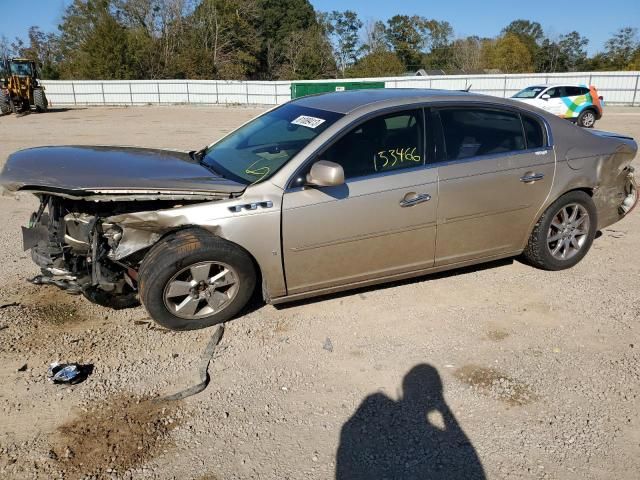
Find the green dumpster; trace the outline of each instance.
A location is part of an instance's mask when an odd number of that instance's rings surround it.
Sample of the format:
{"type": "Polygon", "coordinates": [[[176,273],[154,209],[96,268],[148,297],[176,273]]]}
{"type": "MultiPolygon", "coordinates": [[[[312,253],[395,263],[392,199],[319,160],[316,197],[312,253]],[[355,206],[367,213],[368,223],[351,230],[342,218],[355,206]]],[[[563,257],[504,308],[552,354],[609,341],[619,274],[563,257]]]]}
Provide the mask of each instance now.
{"type": "Polygon", "coordinates": [[[291,98],[293,99],[314,94],[338,91],[366,89],[376,89],[385,88],[385,82],[380,82],[370,81],[365,82],[361,81],[357,82],[343,81],[331,81],[329,82],[292,82],[291,87],[291,98]]]}

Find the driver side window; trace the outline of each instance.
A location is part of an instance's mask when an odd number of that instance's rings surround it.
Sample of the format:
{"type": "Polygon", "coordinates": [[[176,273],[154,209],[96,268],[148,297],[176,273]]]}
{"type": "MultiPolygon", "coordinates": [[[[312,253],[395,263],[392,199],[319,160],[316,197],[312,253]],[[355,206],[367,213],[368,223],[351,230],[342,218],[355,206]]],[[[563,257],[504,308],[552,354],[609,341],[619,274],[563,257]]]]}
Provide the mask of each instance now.
{"type": "Polygon", "coordinates": [[[320,158],[340,164],[344,168],[345,179],[360,177],[382,172],[404,169],[424,165],[425,153],[423,138],[423,116],[421,108],[407,111],[397,112],[373,118],[356,127],[338,140],[323,153],[320,158]]]}

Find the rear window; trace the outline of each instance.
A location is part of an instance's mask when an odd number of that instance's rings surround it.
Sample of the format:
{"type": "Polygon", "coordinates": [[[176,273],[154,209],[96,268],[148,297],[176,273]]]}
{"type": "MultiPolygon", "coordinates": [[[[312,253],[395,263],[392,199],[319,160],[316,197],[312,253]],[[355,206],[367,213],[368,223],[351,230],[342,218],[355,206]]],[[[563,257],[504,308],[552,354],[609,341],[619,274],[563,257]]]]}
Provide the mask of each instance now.
{"type": "Polygon", "coordinates": [[[565,87],[565,92],[566,96],[572,97],[573,96],[578,96],[585,95],[589,93],[589,89],[584,87],[565,87]]]}
{"type": "Polygon", "coordinates": [[[525,133],[527,145],[528,149],[536,148],[540,148],[544,146],[544,135],[542,125],[536,120],[526,115],[522,115],[522,121],[525,133]]]}
{"type": "Polygon", "coordinates": [[[485,155],[490,155],[514,151],[525,150],[525,145],[522,125],[519,114],[506,111],[489,109],[469,108],[448,108],[439,110],[443,131],[447,155],[447,160],[456,160],[485,155]]]}

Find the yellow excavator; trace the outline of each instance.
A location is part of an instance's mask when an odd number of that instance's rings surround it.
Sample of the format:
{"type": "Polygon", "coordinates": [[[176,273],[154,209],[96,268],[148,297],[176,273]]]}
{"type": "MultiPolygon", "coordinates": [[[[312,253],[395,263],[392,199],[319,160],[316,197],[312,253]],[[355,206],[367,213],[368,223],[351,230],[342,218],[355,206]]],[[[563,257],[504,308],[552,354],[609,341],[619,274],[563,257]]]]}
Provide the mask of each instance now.
{"type": "Polygon", "coordinates": [[[45,94],[44,87],[38,81],[36,63],[28,59],[20,58],[5,59],[0,66],[0,112],[3,114],[10,113],[29,112],[33,106],[39,112],[45,112],[48,107],[48,101],[45,94]]]}

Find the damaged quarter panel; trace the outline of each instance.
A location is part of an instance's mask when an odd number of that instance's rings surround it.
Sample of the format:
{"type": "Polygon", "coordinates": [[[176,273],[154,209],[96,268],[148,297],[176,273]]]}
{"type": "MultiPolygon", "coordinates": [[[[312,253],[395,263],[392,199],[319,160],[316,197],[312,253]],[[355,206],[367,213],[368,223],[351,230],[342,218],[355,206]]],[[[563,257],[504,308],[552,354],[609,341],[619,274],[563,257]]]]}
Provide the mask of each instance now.
{"type": "Polygon", "coordinates": [[[286,294],[286,289],[280,252],[280,215],[282,196],[282,190],[267,182],[248,187],[244,195],[236,199],[195,204],[162,210],[127,213],[106,218],[105,222],[115,225],[122,229],[122,237],[113,252],[113,259],[120,260],[135,252],[151,246],[168,232],[187,227],[199,227],[240,246],[250,253],[259,266],[270,297],[278,297],[286,294]]]}
{"type": "Polygon", "coordinates": [[[626,198],[637,195],[631,163],[636,155],[638,146],[632,138],[617,134],[579,128],[558,119],[550,119],[555,136],[563,140],[556,143],[557,169],[551,194],[545,208],[557,198],[568,191],[580,189],[590,193],[596,206],[598,214],[598,229],[604,228],[620,220],[629,211],[621,207],[626,198]]]}

